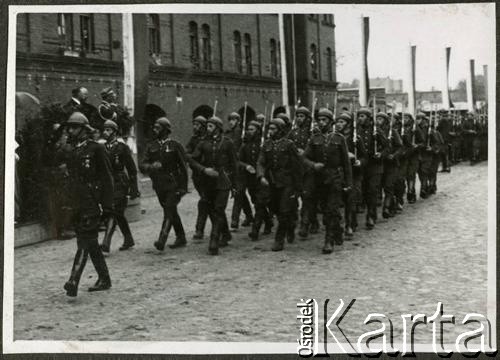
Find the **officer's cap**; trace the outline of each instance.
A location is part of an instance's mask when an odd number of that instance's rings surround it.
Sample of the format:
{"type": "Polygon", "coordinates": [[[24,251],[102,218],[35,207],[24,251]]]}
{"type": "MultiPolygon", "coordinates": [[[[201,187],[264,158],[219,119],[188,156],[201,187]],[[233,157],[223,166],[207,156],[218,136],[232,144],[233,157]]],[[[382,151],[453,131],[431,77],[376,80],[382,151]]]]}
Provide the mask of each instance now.
{"type": "Polygon", "coordinates": [[[211,123],[215,125],[217,127],[222,130],[223,128],[223,124],[222,120],[218,117],[217,116],[213,116],[207,120],[207,123],[211,123]]]}
{"type": "Polygon", "coordinates": [[[101,97],[106,97],[106,96],[111,94],[115,92],[113,91],[112,87],[107,87],[103,89],[102,89],[100,93],[101,97]]]}
{"type": "Polygon", "coordinates": [[[368,108],[364,107],[365,108],[360,108],[358,111],[358,115],[363,114],[365,114],[367,116],[371,116],[373,111],[368,108]]]}
{"type": "Polygon", "coordinates": [[[310,111],[307,107],[303,106],[302,106],[298,108],[297,109],[295,113],[296,114],[301,114],[299,113],[303,114],[308,117],[311,116],[311,112],[310,111]]]}
{"type": "Polygon", "coordinates": [[[241,119],[240,115],[236,112],[233,112],[228,115],[228,120],[234,119],[239,120],[241,119]]]}
{"type": "Polygon", "coordinates": [[[116,131],[118,131],[118,127],[117,123],[111,120],[106,120],[103,125],[103,128],[110,128],[116,131]]]}
{"type": "Polygon", "coordinates": [[[165,117],[160,117],[154,122],[157,124],[161,125],[164,129],[171,130],[171,124],[169,120],[165,117]]]}
{"type": "Polygon", "coordinates": [[[207,121],[207,120],[204,116],[200,115],[196,116],[193,120],[193,122],[197,122],[201,124],[202,125],[206,125],[207,121]]]}
{"type": "Polygon", "coordinates": [[[69,118],[66,123],[68,125],[76,125],[87,128],[88,130],[92,131],[95,129],[90,126],[89,121],[85,115],[80,112],[74,112],[69,118]]]}
{"type": "Polygon", "coordinates": [[[329,118],[331,120],[333,120],[333,112],[326,108],[320,108],[317,114],[317,117],[323,116],[329,118]]]}

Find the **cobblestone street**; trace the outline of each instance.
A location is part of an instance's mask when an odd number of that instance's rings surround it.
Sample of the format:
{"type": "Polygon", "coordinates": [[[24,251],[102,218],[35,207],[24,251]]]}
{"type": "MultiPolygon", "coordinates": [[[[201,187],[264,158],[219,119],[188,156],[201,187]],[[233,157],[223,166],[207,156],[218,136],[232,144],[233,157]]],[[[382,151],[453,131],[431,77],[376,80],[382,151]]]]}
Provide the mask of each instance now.
{"type": "MultiPolygon", "coordinates": [[[[354,239],[336,247],[332,255],[322,255],[323,232],[307,240],[285,245],[285,251],[276,253],[270,251],[273,235],[265,236],[258,242],[251,242],[247,236],[249,228],[241,228],[233,234],[233,241],[216,257],[207,255],[208,240],[192,242],[197,197],[194,191],[183,199],[180,208],[183,221],[188,234],[188,247],[174,250],[168,248],[162,253],[153,248],[162,220],[162,213],[155,197],[143,199],[142,206],[146,211],[142,221],[131,224],[137,245],[132,251],[118,252],[122,239],[119,232],[114,236],[111,255],[107,259],[113,283],[110,291],[90,293],[85,290],[96,281],[96,275],[90,260],[81,281],[77,299],[68,299],[62,287],[69,276],[77,241],[49,241],[15,250],[14,340],[30,340],[233,341],[295,342],[299,334],[297,302],[302,298],[331,299],[332,315],[340,299],[356,302],[342,323],[345,333],[355,341],[360,334],[374,328],[362,323],[369,313],[383,313],[393,320],[395,334],[400,334],[402,327],[401,314],[412,313],[434,314],[438,302],[444,303],[444,313],[455,315],[460,322],[466,312],[486,314],[487,294],[487,163],[483,162],[472,167],[467,164],[453,166],[451,174],[438,174],[438,194],[412,205],[405,204],[404,213],[390,220],[379,220],[375,229],[369,232],[362,227],[355,235],[354,239]]],[[[416,340],[430,344],[432,334],[430,326],[417,334],[416,340]]],[[[455,342],[457,329],[450,326],[447,340],[455,342]]],[[[364,214],[359,214],[359,220],[363,225],[364,214]]]]}

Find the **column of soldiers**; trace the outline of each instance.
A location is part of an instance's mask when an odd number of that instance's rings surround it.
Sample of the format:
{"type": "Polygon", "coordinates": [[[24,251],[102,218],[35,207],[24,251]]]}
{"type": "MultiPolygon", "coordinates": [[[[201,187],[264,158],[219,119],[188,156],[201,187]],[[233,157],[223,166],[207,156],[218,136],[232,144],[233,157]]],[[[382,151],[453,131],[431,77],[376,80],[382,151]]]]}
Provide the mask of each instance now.
{"type": "MultiPolygon", "coordinates": [[[[230,227],[238,228],[241,209],[245,214],[244,226],[252,226],[248,235],[253,242],[271,233],[276,219],[272,251],[283,251],[286,242],[294,243],[297,225],[299,238],[305,241],[320,230],[318,215],[322,213],[322,223],[325,228],[323,254],[329,254],[346,240],[351,240],[358,228],[358,214],[365,212],[365,229],[373,230],[379,218],[379,202],[382,217],[388,219],[402,212],[406,197],[408,204],[416,201],[416,177],[420,182],[420,198],[424,199],[436,193],[438,165],[443,162],[443,171],[449,171],[449,165],[467,157],[473,164],[486,156],[487,118],[470,115],[463,121],[442,111],[431,118],[419,112],[415,119],[409,114],[388,114],[365,108],[340,113],[337,117],[326,107],[313,113],[305,107],[298,107],[293,122],[285,113],[268,118],[261,113],[253,120],[243,123],[238,113],[231,113],[228,118],[229,130],[225,131],[223,121],[214,115],[208,119],[200,115],[193,119],[193,135],[185,147],[173,138],[170,121],[164,116],[156,120],[152,130],[154,138],[148,145],[139,163],[139,170],[150,177],[159,202],[163,209],[163,219],[159,235],[153,246],[160,251],[164,250],[172,227],[176,238],[169,247],[173,249],[186,246],[187,239],[178,207],[188,190],[188,168],[191,168],[193,183],[199,197],[194,239],[203,240],[207,219],[211,224],[207,253],[215,255],[230,242],[232,237],[226,211],[230,196],[234,198],[230,227]]],[[[77,239],[77,250],[70,278],[64,286],[68,296],[76,296],[79,281],[89,255],[99,276],[96,284],[89,291],[105,290],[111,288],[111,281],[103,253],[109,253],[112,236],[117,225],[123,236],[122,250],[131,249],[135,243],[124,213],[128,199],[140,196],[137,184],[137,169],[129,149],[122,138],[129,129],[130,119],[117,111],[117,105],[104,100],[98,110],[100,120],[91,122],[80,107],[73,109],[64,125],[68,139],[64,146],[50,147],[56,161],[68,173],[74,198],[73,217],[77,239]],[[98,229],[102,219],[106,224],[103,242],[98,245],[98,229]],[[101,133],[103,141],[95,139],[96,127],[101,133]]],[[[102,95],[114,97],[112,89],[104,89],[102,95]]]]}

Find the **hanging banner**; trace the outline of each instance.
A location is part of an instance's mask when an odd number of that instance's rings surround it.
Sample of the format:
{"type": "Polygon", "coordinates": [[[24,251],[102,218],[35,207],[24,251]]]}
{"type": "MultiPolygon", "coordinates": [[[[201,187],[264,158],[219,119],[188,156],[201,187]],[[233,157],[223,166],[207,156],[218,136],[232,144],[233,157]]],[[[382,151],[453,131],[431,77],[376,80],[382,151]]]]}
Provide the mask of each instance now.
{"type": "Polygon", "coordinates": [[[361,51],[362,55],[361,72],[359,88],[359,98],[360,106],[364,107],[368,106],[369,92],[369,80],[367,60],[369,39],[369,17],[361,17],[361,51]]]}
{"type": "Polygon", "coordinates": [[[410,74],[409,78],[408,99],[408,111],[414,118],[416,115],[416,46],[410,46],[410,74]]]}
{"type": "Polygon", "coordinates": [[[445,50],[445,71],[444,82],[442,92],[442,106],[444,110],[449,110],[452,106],[449,93],[449,65],[450,59],[451,47],[446,47],[445,50]]]}

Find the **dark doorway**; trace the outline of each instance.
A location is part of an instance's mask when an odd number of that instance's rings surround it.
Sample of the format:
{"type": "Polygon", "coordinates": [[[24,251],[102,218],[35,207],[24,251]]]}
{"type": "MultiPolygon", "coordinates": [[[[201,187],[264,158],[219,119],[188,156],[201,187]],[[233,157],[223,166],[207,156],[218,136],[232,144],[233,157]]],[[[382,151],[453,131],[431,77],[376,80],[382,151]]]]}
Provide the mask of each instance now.
{"type": "Polygon", "coordinates": [[[193,119],[196,117],[201,115],[207,119],[208,119],[213,116],[213,108],[207,105],[199,105],[193,112],[192,117],[193,119]]]}
{"type": "Polygon", "coordinates": [[[256,114],[254,110],[251,107],[247,106],[246,111],[246,120],[244,117],[244,107],[242,107],[238,110],[238,114],[240,115],[242,123],[245,119],[247,125],[250,121],[255,120],[256,116],[256,114]]]}

